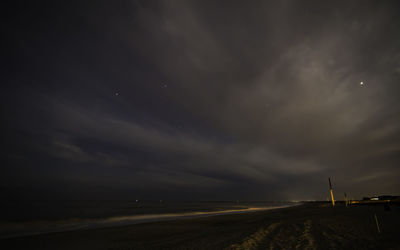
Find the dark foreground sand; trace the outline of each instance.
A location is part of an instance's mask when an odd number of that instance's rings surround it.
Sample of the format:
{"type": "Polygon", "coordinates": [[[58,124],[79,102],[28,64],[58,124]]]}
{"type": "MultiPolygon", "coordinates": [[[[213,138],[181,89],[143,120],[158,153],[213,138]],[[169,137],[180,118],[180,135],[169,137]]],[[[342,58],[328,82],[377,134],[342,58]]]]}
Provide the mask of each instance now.
{"type": "Polygon", "coordinates": [[[334,208],[330,207],[325,204],[307,204],[301,206],[258,212],[215,216],[211,217],[147,223],[128,226],[57,233],[6,239],[0,241],[0,249],[90,249],[125,250],[142,249],[400,249],[400,206],[391,206],[391,211],[385,211],[383,206],[356,206],[348,208],[340,205],[334,208]],[[381,234],[377,229],[374,214],[376,214],[381,228],[381,234]]]}

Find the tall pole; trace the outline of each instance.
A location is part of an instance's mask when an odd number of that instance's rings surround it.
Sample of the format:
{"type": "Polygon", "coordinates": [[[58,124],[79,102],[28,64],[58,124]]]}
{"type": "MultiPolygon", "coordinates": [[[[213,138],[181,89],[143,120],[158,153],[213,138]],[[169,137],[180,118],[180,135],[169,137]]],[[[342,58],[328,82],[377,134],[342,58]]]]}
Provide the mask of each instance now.
{"type": "Polygon", "coordinates": [[[332,205],[334,207],[335,206],[335,202],[333,194],[333,191],[331,183],[330,177],[328,178],[329,182],[330,190],[332,205]]]}
{"type": "Polygon", "coordinates": [[[346,208],[348,206],[348,202],[347,195],[348,194],[344,193],[345,201],[346,208]]]}

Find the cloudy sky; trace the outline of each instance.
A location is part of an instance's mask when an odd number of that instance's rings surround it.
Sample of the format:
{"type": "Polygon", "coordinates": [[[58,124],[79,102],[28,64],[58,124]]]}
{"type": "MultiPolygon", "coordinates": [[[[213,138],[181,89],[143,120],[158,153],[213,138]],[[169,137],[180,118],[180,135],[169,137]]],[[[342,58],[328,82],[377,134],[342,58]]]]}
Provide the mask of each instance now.
{"type": "Polygon", "coordinates": [[[1,196],[12,199],[47,199],[55,197],[62,199],[123,199],[282,200],[327,199],[329,176],[339,199],[345,192],[355,198],[372,195],[387,194],[400,195],[400,21],[398,4],[394,1],[134,1],[20,2],[3,8],[2,26],[6,44],[2,72],[1,110],[2,154],[0,173],[1,196]]]}

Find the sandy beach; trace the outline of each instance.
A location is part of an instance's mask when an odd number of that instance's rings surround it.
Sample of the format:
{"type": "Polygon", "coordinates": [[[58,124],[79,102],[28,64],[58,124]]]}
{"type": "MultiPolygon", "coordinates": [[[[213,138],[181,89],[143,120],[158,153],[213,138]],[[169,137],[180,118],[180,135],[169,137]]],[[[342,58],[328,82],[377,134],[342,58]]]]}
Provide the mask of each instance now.
{"type": "Polygon", "coordinates": [[[2,239],[0,245],[4,249],[106,249],[110,250],[151,249],[400,249],[400,244],[398,226],[400,222],[400,206],[391,206],[390,211],[386,211],[382,206],[355,206],[347,208],[339,204],[334,208],[322,203],[313,203],[299,206],[266,211],[255,211],[251,213],[226,214],[217,216],[143,223],[133,225],[71,231],[2,239]],[[376,214],[380,229],[379,234],[375,219],[376,214]]]}

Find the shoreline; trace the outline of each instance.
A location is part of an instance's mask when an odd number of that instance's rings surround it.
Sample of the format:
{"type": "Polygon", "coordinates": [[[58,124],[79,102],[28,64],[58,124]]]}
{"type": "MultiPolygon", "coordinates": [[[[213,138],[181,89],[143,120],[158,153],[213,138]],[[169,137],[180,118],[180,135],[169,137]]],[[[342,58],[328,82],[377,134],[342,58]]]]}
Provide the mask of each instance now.
{"type": "Polygon", "coordinates": [[[198,211],[190,212],[172,213],[150,214],[115,216],[93,219],[70,219],[58,221],[36,221],[25,223],[14,223],[12,222],[3,224],[9,227],[14,227],[14,232],[9,233],[5,232],[0,235],[0,240],[14,238],[39,235],[53,233],[71,232],[81,230],[89,230],[133,225],[145,223],[156,222],[191,219],[194,218],[201,218],[215,216],[235,214],[249,213],[261,211],[273,210],[302,205],[300,204],[295,204],[293,205],[274,206],[266,207],[250,207],[242,209],[232,209],[213,211],[198,211]],[[26,233],[18,232],[17,231],[27,227],[32,229],[25,229],[26,233]]]}

